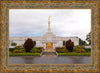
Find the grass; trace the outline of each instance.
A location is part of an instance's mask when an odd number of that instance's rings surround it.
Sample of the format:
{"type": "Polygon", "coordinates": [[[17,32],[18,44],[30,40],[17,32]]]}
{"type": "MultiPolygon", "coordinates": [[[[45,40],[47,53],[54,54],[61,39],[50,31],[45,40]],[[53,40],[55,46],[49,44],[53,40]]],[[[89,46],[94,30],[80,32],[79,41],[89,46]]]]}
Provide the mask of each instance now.
{"type": "Polygon", "coordinates": [[[91,52],[85,53],[80,53],[71,52],[67,53],[58,53],[58,56],[90,56],[91,54],[91,52]]]}
{"type": "MultiPolygon", "coordinates": [[[[90,56],[91,54],[91,49],[85,49],[86,53],[77,53],[73,52],[63,53],[58,53],[58,56],[90,56]]],[[[12,56],[40,56],[40,53],[15,53],[11,52],[14,50],[12,49],[9,50],[9,55],[12,56]]]]}
{"type": "Polygon", "coordinates": [[[11,53],[10,51],[9,55],[12,56],[40,56],[40,53],[11,53]]]}
{"type": "MultiPolygon", "coordinates": [[[[89,53],[78,53],[71,52],[67,53],[58,53],[58,56],[90,56],[91,55],[90,51],[89,53]]],[[[40,56],[40,53],[11,53],[10,51],[9,55],[12,56],[40,56]]]]}

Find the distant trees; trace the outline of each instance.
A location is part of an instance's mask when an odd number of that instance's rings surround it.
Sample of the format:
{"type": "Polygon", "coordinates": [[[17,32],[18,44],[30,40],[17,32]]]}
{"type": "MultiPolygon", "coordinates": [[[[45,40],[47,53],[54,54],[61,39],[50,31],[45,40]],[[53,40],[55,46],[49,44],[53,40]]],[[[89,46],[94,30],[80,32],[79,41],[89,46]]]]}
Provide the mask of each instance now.
{"type": "Polygon", "coordinates": [[[69,52],[72,52],[73,50],[74,44],[75,43],[70,40],[69,40],[67,41],[66,42],[66,46],[65,44],[66,50],[67,48],[69,52]]]}
{"type": "Polygon", "coordinates": [[[79,37],[79,45],[87,45],[87,43],[81,39],[79,37]]]}
{"type": "Polygon", "coordinates": [[[30,38],[28,38],[25,42],[23,46],[25,48],[26,52],[30,52],[30,51],[35,45],[34,41],[30,38]]]}
{"type": "Polygon", "coordinates": [[[18,44],[14,42],[13,43],[12,41],[11,46],[16,46],[18,44]]]}
{"type": "Polygon", "coordinates": [[[90,46],[91,44],[91,32],[90,32],[86,35],[86,39],[89,43],[90,46]]]}

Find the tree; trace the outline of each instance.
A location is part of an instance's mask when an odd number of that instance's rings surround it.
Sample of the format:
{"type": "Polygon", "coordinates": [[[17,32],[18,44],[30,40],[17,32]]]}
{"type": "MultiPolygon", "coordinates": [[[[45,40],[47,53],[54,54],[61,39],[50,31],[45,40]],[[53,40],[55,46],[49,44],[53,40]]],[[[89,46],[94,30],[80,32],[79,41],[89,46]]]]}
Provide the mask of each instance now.
{"type": "Polygon", "coordinates": [[[85,41],[84,41],[79,38],[79,45],[87,45],[85,41]]]}
{"type": "Polygon", "coordinates": [[[32,39],[28,38],[25,42],[24,45],[23,45],[26,51],[26,52],[30,52],[30,51],[34,46],[34,41],[32,39]]]}
{"type": "Polygon", "coordinates": [[[13,43],[12,41],[11,46],[16,46],[18,44],[14,42],[13,43]]]}
{"type": "Polygon", "coordinates": [[[66,41],[66,46],[65,44],[66,50],[67,48],[69,52],[72,52],[74,46],[74,42],[71,41],[71,40],[67,40],[69,41],[66,41]]]}
{"type": "Polygon", "coordinates": [[[89,43],[90,46],[91,44],[91,32],[90,32],[86,35],[86,39],[89,43]]]}

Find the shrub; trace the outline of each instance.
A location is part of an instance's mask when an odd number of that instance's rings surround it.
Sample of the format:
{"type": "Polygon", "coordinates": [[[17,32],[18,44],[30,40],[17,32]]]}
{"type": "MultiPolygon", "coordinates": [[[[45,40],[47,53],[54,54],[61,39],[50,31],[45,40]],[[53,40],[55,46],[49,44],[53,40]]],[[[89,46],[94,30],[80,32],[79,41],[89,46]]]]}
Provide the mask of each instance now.
{"type": "Polygon", "coordinates": [[[76,48],[75,49],[74,47],[73,52],[80,53],[80,49],[76,48]]]}
{"type": "Polygon", "coordinates": [[[34,43],[32,39],[28,38],[25,42],[24,45],[24,49],[25,47],[26,52],[30,52],[30,50],[34,47],[34,43]]]}
{"type": "Polygon", "coordinates": [[[25,49],[24,48],[22,49],[18,50],[20,49],[15,49],[14,48],[13,53],[25,53],[25,49]]]}
{"type": "Polygon", "coordinates": [[[12,52],[14,52],[12,51],[16,48],[9,48],[9,51],[12,52]]]}
{"type": "Polygon", "coordinates": [[[13,50],[13,53],[18,53],[18,49],[14,49],[16,50],[13,50]]]}
{"type": "Polygon", "coordinates": [[[43,47],[35,47],[33,48],[39,49],[43,49],[43,47]]]}
{"type": "Polygon", "coordinates": [[[81,53],[85,53],[87,52],[83,49],[81,49],[81,53]]]}
{"type": "Polygon", "coordinates": [[[55,50],[59,53],[62,53],[62,49],[57,49],[55,50]]]}
{"type": "Polygon", "coordinates": [[[33,48],[32,48],[30,52],[33,53],[41,53],[42,51],[40,47],[35,47],[33,48]]]}
{"type": "Polygon", "coordinates": [[[38,49],[37,53],[41,53],[43,51],[39,50],[38,49]]]}
{"type": "Polygon", "coordinates": [[[14,50],[13,49],[13,53],[24,53],[25,52],[25,48],[22,46],[16,46],[14,50]]]}
{"type": "Polygon", "coordinates": [[[70,52],[68,53],[58,53],[58,56],[90,56],[92,54],[90,53],[76,53],[70,52]]]}
{"type": "Polygon", "coordinates": [[[68,53],[68,50],[66,49],[62,49],[62,53],[68,53]]]}
{"type": "Polygon", "coordinates": [[[20,45],[18,46],[13,47],[16,49],[23,49],[24,47],[20,45]]]}
{"type": "Polygon", "coordinates": [[[39,50],[37,48],[33,48],[29,51],[32,53],[35,53],[39,50]]]}
{"type": "Polygon", "coordinates": [[[56,49],[65,49],[65,47],[56,47],[56,49]]]}
{"type": "Polygon", "coordinates": [[[76,46],[75,47],[75,48],[82,49],[86,48],[83,46],[85,45],[78,45],[76,46]]]}
{"type": "Polygon", "coordinates": [[[74,42],[71,41],[71,40],[67,40],[69,41],[66,41],[66,46],[65,44],[66,50],[67,48],[69,52],[72,52],[74,46],[74,42]]]}
{"type": "Polygon", "coordinates": [[[91,52],[91,48],[87,49],[86,47],[85,50],[87,52],[91,52]]]}
{"type": "Polygon", "coordinates": [[[40,56],[40,53],[9,53],[10,56],[40,56]]]}
{"type": "Polygon", "coordinates": [[[80,53],[86,53],[85,49],[74,48],[73,51],[73,52],[80,53]]]}
{"type": "Polygon", "coordinates": [[[18,44],[14,42],[10,44],[12,45],[10,46],[16,46],[18,44]]]}
{"type": "Polygon", "coordinates": [[[83,48],[86,48],[82,45],[78,45],[74,47],[76,48],[73,49],[74,52],[79,53],[86,53],[85,49],[83,48]]]}
{"type": "Polygon", "coordinates": [[[69,50],[64,47],[56,47],[56,51],[59,53],[67,53],[68,51],[69,50]]]}

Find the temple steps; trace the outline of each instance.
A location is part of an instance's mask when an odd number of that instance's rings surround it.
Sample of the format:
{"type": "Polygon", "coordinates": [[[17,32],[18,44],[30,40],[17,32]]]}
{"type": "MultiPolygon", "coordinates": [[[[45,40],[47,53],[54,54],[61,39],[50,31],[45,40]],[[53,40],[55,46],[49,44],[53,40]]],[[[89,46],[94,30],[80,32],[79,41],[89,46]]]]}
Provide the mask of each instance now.
{"type": "Polygon", "coordinates": [[[57,52],[43,52],[42,51],[41,56],[57,56],[58,55],[57,52]]]}

